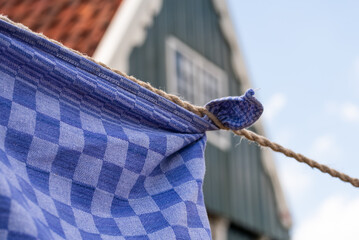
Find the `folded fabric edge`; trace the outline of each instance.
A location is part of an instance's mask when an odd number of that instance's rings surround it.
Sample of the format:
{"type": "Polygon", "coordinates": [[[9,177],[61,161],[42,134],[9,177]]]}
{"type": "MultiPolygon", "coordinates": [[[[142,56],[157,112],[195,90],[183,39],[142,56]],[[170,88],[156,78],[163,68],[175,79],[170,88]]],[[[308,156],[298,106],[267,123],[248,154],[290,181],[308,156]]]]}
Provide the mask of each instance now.
{"type": "Polygon", "coordinates": [[[199,132],[204,132],[208,130],[214,130],[218,128],[200,113],[195,106],[187,102],[182,101],[179,97],[169,94],[153,87],[148,83],[141,81],[118,70],[113,69],[102,63],[80,52],[65,46],[61,43],[48,37],[41,33],[37,33],[22,24],[14,22],[5,16],[0,14],[0,25],[11,33],[19,40],[28,44],[41,44],[41,50],[53,55],[65,62],[72,65],[100,78],[106,83],[112,84],[125,90],[129,90],[135,93],[137,92],[136,96],[144,100],[155,104],[163,109],[168,111],[180,118],[185,122],[195,125],[199,132]],[[73,61],[69,58],[70,56],[77,58],[84,64],[81,65],[73,61]],[[61,47],[61,53],[55,53],[51,47],[61,47]],[[141,87],[141,91],[140,95],[138,91],[141,87]],[[86,67],[82,66],[86,64],[86,67]]]}

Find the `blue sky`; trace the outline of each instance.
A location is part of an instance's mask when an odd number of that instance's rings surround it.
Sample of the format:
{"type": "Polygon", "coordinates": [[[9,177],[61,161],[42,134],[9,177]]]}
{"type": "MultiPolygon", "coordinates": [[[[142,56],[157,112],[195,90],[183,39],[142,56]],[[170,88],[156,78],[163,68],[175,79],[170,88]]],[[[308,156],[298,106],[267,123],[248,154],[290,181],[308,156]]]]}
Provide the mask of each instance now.
{"type": "MultiPolygon", "coordinates": [[[[359,132],[359,1],[256,1],[228,0],[230,12],[235,25],[241,50],[254,88],[260,88],[256,95],[264,105],[265,109],[263,119],[268,138],[340,171],[344,172],[354,177],[359,177],[359,159],[358,155],[359,141],[356,136],[359,132]]],[[[353,187],[294,160],[275,154],[279,175],[291,210],[294,223],[292,231],[293,239],[352,239],[359,235],[359,190],[353,187]]]]}

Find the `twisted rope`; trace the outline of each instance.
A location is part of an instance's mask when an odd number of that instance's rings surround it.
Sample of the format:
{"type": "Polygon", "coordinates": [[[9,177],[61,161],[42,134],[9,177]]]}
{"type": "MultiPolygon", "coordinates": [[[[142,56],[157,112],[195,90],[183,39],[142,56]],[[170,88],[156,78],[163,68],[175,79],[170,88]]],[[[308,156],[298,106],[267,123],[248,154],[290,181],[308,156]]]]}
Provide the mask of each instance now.
{"type": "MultiPolygon", "coordinates": [[[[304,163],[308,165],[313,168],[317,169],[324,173],[326,173],[335,178],[338,178],[343,181],[349,183],[355,187],[359,187],[359,179],[353,178],[346,174],[338,171],[327,166],[319,163],[299,153],[294,152],[290,149],[284,147],[277,143],[271,141],[265,137],[257,134],[253,132],[246,129],[242,129],[240,130],[233,130],[231,131],[237,135],[245,137],[248,140],[254,142],[263,147],[269,148],[276,152],[279,152],[283,154],[288,157],[293,158],[299,162],[304,163]]],[[[202,110],[220,129],[230,130],[222,124],[214,115],[204,108],[200,110],[202,110]]]]}
{"type": "Polygon", "coordinates": [[[324,173],[326,173],[345,182],[351,183],[354,187],[359,187],[359,179],[350,177],[346,174],[340,172],[325,165],[319,163],[301,154],[295,152],[276,143],[271,141],[266,138],[255,133],[244,129],[240,130],[234,131],[235,134],[243,136],[249,140],[257,143],[261,146],[270,148],[274,151],[282,153],[286,156],[295,159],[299,162],[305,163],[311,167],[319,170],[324,173]]]}
{"type": "MultiPolygon", "coordinates": [[[[203,107],[193,105],[190,103],[182,100],[176,95],[166,93],[165,91],[153,87],[150,83],[141,81],[118,70],[109,67],[103,63],[99,62],[92,58],[82,53],[67,47],[59,42],[49,38],[42,34],[34,32],[25,26],[19,23],[16,23],[6,17],[7,16],[0,15],[0,19],[21,28],[31,32],[67,49],[86,58],[87,59],[100,65],[105,68],[110,70],[128,79],[153,92],[200,116],[201,117],[206,115],[221,129],[230,130],[221,123],[216,116],[203,107]]],[[[299,162],[304,163],[323,172],[328,174],[333,177],[349,183],[355,187],[359,187],[359,179],[350,177],[348,175],[331,168],[323,164],[321,164],[301,154],[295,152],[290,149],[284,147],[277,143],[271,141],[264,137],[246,129],[240,130],[231,130],[237,135],[244,137],[250,141],[254,142],[263,147],[269,148],[276,152],[279,152],[288,157],[293,158],[299,162]]]]}

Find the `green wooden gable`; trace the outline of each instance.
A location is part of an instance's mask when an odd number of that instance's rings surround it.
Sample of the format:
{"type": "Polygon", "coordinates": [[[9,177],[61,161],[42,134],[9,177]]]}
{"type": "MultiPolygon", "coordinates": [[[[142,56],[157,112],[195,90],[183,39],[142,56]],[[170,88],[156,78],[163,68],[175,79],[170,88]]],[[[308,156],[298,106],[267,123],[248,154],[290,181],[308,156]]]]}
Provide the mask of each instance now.
{"type": "MultiPolygon", "coordinates": [[[[227,217],[231,222],[228,235],[229,239],[255,239],[262,235],[272,239],[289,239],[288,229],[283,226],[280,221],[271,180],[264,170],[260,148],[244,140],[239,144],[240,138],[230,136],[231,148],[226,151],[220,149],[211,143],[207,143],[206,156],[206,175],[204,184],[205,202],[209,213],[227,217]]],[[[225,71],[228,79],[228,95],[241,95],[240,80],[235,77],[231,62],[231,50],[229,45],[222,33],[219,25],[218,16],[211,0],[164,0],[159,14],[154,17],[153,23],[147,30],[147,35],[144,43],[140,46],[133,49],[130,56],[129,73],[140,79],[148,81],[154,86],[165,90],[167,89],[166,69],[166,40],[167,36],[173,36],[225,71]]]]}

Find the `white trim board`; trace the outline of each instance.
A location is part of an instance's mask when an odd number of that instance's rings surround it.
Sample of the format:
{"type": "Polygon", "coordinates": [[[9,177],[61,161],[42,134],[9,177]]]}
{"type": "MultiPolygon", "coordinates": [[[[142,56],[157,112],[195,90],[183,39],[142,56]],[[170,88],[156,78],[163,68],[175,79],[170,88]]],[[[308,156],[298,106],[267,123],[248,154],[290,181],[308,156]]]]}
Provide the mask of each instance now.
{"type": "MultiPolygon", "coordinates": [[[[178,83],[179,79],[177,78],[175,56],[177,51],[190,61],[192,61],[192,68],[194,65],[197,71],[205,71],[217,80],[217,84],[216,88],[218,91],[218,95],[210,97],[217,98],[228,96],[228,77],[225,71],[210,61],[174,36],[167,36],[165,43],[166,47],[166,70],[167,88],[170,93],[179,95],[178,83]]],[[[215,146],[224,151],[230,150],[231,145],[231,133],[223,130],[219,130],[217,131],[210,131],[206,133],[208,141],[212,143],[215,146]]],[[[192,90],[196,92],[192,100],[195,105],[203,105],[213,99],[205,99],[207,98],[204,93],[204,88],[206,83],[201,75],[197,75],[195,83],[191,86],[192,90]]]]}
{"type": "Polygon", "coordinates": [[[130,70],[128,64],[131,52],[134,47],[142,45],[145,40],[146,34],[146,28],[152,24],[154,16],[158,14],[162,6],[163,0],[123,0],[119,8],[115,14],[96,50],[93,57],[97,60],[111,67],[126,73],[130,70]]]}

